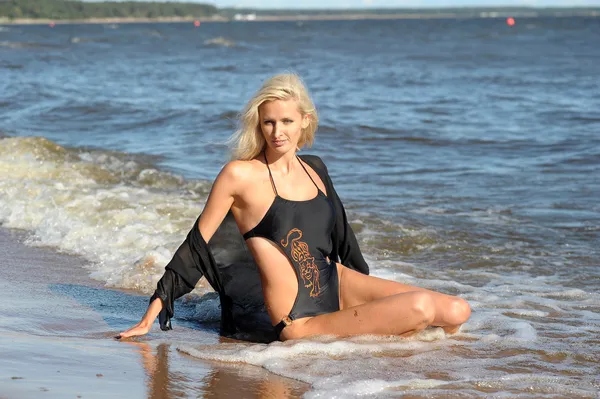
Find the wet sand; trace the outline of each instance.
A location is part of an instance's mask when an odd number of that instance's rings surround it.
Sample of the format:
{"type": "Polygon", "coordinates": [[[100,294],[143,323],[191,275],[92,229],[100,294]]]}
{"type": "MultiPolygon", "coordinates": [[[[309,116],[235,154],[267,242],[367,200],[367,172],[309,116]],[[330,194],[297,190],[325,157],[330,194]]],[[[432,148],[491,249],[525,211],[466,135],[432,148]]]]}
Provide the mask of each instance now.
{"type": "Polygon", "coordinates": [[[162,332],[156,323],[148,336],[127,341],[113,340],[115,334],[135,322],[143,312],[147,303],[147,297],[134,293],[104,288],[102,284],[89,278],[85,269],[86,261],[79,257],[56,253],[53,249],[32,247],[24,244],[27,236],[24,232],[0,228],[0,296],[2,303],[0,310],[0,398],[93,398],[116,397],[141,398],[200,397],[271,397],[276,398],[299,397],[310,387],[306,384],[274,375],[259,367],[239,364],[212,363],[192,358],[176,350],[176,343],[208,344],[223,341],[214,330],[177,325],[174,331],[162,332]]]}

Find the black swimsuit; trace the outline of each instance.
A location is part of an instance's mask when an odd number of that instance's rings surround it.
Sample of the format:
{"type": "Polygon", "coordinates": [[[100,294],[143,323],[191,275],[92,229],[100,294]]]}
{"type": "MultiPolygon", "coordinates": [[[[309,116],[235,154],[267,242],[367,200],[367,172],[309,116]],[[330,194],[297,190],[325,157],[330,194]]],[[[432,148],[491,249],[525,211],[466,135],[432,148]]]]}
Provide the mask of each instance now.
{"type": "Polygon", "coordinates": [[[298,293],[289,315],[274,327],[278,334],[295,319],[339,311],[338,277],[336,263],[327,259],[332,250],[331,234],[335,223],[335,212],[327,196],[321,191],[299,159],[300,164],[318,190],[316,197],[303,201],[288,200],[279,196],[265,154],[265,160],[275,195],[273,202],[263,218],[255,227],[243,235],[245,240],[255,236],[265,238],[276,244],[286,255],[294,269],[298,280],[298,293]]]}

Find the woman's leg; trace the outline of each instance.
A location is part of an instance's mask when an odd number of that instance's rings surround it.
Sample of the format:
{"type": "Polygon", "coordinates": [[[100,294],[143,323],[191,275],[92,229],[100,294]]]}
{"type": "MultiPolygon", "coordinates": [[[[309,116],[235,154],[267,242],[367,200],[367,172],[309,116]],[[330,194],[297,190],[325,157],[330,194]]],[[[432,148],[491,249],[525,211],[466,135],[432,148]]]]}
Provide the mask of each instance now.
{"type": "Polygon", "coordinates": [[[429,294],[433,302],[435,317],[431,325],[443,327],[446,332],[451,333],[456,332],[460,326],[469,318],[471,311],[467,302],[461,298],[436,292],[422,288],[408,285],[393,281],[365,275],[348,268],[338,263],[338,273],[340,284],[340,303],[341,309],[352,307],[390,296],[410,292],[423,292],[429,294]]]}
{"type": "Polygon", "coordinates": [[[282,331],[281,338],[285,340],[323,334],[332,334],[341,336],[367,334],[408,336],[424,329],[429,326],[441,326],[449,333],[455,332],[461,324],[467,320],[470,314],[470,309],[467,303],[459,298],[362,274],[338,265],[338,273],[340,277],[340,293],[341,311],[317,316],[303,320],[296,320],[282,331]]]}
{"type": "Polygon", "coordinates": [[[309,318],[296,320],[282,331],[281,338],[284,340],[301,338],[316,335],[332,334],[342,336],[367,334],[388,335],[410,335],[419,331],[431,324],[434,318],[433,307],[430,296],[422,292],[410,292],[379,299],[371,302],[338,311],[309,318]]]}

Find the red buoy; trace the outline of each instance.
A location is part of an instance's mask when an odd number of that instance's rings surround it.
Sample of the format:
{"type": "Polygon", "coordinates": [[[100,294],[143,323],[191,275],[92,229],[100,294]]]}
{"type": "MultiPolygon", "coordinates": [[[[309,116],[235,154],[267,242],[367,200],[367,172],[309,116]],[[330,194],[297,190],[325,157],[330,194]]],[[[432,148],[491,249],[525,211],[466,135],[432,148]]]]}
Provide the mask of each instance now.
{"type": "Polygon", "coordinates": [[[54,28],[55,27],[55,23],[54,22],[50,22],[49,25],[50,28],[54,28]]]}
{"type": "Polygon", "coordinates": [[[514,26],[515,24],[515,19],[511,17],[507,18],[506,22],[508,26],[514,26]]]}
{"type": "Polygon", "coordinates": [[[194,26],[197,27],[199,27],[201,23],[200,22],[199,20],[195,20],[194,22],[194,26]]]}

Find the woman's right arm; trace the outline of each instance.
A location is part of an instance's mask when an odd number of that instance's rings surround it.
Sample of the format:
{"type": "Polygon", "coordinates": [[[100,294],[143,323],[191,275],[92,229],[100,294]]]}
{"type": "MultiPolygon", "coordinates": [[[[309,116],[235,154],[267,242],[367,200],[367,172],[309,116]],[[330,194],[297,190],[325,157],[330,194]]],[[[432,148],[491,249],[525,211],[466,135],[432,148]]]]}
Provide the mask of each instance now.
{"type": "MultiPolygon", "coordinates": [[[[230,208],[231,208],[238,193],[239,185],[243,180],[241,179],[244,166],[242,162],[238,161],[234,161],[229,163],[221,170],[214,183],[204,208],[196,226],[199,230],[201,235],[207,243],[212,237],[226,216],[230,208]]],[[[146,312],[140,321],[135,325],[127,330],[120,333],[116,338],[127,338],[133,336],[143,335],[149,332],[152,325],[163,308],[164,304],[160,297],[156,297],[150,304],[146,312]]]]}

